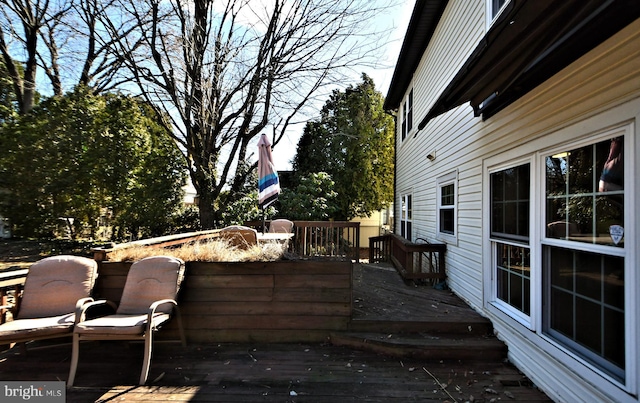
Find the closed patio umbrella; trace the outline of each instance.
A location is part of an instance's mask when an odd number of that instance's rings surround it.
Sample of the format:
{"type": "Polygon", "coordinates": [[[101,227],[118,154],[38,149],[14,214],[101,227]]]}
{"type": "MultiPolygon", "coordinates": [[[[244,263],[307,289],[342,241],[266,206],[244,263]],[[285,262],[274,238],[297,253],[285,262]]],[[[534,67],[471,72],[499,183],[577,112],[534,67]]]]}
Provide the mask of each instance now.
{"type": "Polygon", "coordinates": [[[266,135],[262,134],[258,144],[259,149],[258,168],[259,202],[259,206],[263,211],[263,232],[265,232],[265,208],[276,201],[281,190],[280,188],[278,175],[273,163],[271,145],[266,135]]]}

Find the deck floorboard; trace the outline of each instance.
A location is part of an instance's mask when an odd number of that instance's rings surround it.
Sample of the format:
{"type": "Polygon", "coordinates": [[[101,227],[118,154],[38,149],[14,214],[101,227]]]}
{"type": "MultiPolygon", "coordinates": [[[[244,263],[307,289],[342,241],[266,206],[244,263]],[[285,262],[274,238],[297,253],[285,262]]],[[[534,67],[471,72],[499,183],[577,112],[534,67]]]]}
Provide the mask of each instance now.
{"type": "MultiPolygon", "coordinates": [[[[323,343],[313,344],[288,343],[268,344],[191,344],[185,348],[170,342],[156,342],[147,386],[136,386],[141,366],[143,347],[141,343],[112,342],[88,342],[82,344],[75,386],[66,392],[67,403],[130,401],[129,402],[399,402],[413,401],[432,402],[496,401],[547,402],[552,401],[508,362],[443,360],[400,358],[323,343]]],[[[434,290],[431,286],[414,286],[405,284],[394,271],[381,267],[356,265],[354,276],[354,320],[433,321],[474,321],[483,319],[449,291],[434,290]]],[[[29,346],[26,356],[17,347],[0,353],[0,380],[38,381],[67,380],[71,350],[70,343],[46,344],[42,342],[29,346]]]]}

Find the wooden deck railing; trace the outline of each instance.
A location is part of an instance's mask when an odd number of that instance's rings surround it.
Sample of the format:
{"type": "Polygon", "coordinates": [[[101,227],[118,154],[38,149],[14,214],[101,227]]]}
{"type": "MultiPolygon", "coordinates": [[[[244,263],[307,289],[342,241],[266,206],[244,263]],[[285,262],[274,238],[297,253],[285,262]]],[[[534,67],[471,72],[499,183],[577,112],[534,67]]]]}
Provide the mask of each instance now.
{"type": "Polygon", "coordinates": [[[11,291],[13,291],[14,299],[14,304],[16,304],[20,301],[15,297],[19,295],[23,286],[27,274],[29,270],[27,269],[20,269],[16,270],[8,270],[0,273],[0,323],[4,323],[6,319],[6,314],[8,310],[9,303],[8,299],[11,291]]]}
{"type": "MultiPolygon", "coordinates": [[[[301,257],[338,257],[347,258],[351,260],[358,261],[359,257],[360,243],[360,223],[356,222],[334,221],[294,221],[294,236],[289,245],[289,251],[301,257]]],[[[246,222],[245,225],[255,228],[259,231],[262,231],[263,222],[259,221],[246,222]]],[[[267,227],[271,221],[266,221],[267,227]]]]}
{"type": "MultiPolygon", "coordinates": [[[[313,257],[342,258],[358,261],[360,246],[360,223],[354,222],[330,221],[294,221],[294,236],[289,242],[288,247],[290,252],[303,258],[313,257]]],[[[118,249],[136,246],[172,246],[218,236],[219,230],[207,230],[148,239],[130,242],[116,245],[112,248],[92,248],[95,260],[100,261],[105,259],[108,252],[118,249]]],[[[243,224],[262,232],[262,221],[251,221],[243,224]]],[[[270,221],[266,221],[267,227],[270,221]]]]}
{"type": "Polygon", "coordinates": [[[384,261],[391,262],[403,278],[413,280],[429,280],[433,282],[441,281],[446,278],[445,261],[446,244],[442,244],[430,243],[424,239],[417,239],[421,242],[414,243],[407,240],[396,234],[386,234],[384,235],[370,238],[369,247],[369,259],[371,263],[384,261]]]}

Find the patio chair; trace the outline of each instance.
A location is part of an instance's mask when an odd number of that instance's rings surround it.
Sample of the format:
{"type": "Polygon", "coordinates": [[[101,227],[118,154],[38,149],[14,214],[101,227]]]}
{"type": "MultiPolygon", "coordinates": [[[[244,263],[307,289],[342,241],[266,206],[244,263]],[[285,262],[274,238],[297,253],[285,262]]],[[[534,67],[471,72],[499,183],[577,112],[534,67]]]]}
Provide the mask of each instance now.
{"type": "MultiPolygon", "coordinates": [[[[81,322],[76,325],[73,334],[73,342],[70,374],[67,382],[67,386],[73,386],[78,363],[80,342],[86,340],[144,340],[144,355],[139,384],[144,386],[148,376],[152,352],[153,332],[158,330],[160,326],[168,322],[174,312],[182,345],[186,347],[186,340],[176,299],[184,274],[184,262],[180,259],[167,256],[153,256],[134,262],[129,270],[120,302],[115,313],[81,322]]],[[[97,301],[91,304],[95,307],[109,302],[105,301],[97,301]]]]}
{"type": "Polygon", "coordinates": [[[82,319],[82,307],[94,300],[90,296],[97,277],[97,262],[90,258],[75,256],[62,255],[45,258],[33,264],[29,269],[21,296],[16,295],[16,299],[14,320],[4,323],[0,327],[0,344],[23,343],[30,341],[72,336],[74,325],[82,319]]]}
{"type": "Polygon", "coordinates": [[[239,248],[240,249],[247,249],[252,246],[257,244],[257,231],[252,228],[244,226],[235,225],[226,227],[220,230],[220,237],[223,239],[228,240],[231,245],[239,248]]]}
{"type": "Polygon", "coordinates": [[[292,221],[285,219],[277,219],[272,221],[271,222],[269,228],[269,233],[289,233],[293,232],[294,223],[292,221]]]}

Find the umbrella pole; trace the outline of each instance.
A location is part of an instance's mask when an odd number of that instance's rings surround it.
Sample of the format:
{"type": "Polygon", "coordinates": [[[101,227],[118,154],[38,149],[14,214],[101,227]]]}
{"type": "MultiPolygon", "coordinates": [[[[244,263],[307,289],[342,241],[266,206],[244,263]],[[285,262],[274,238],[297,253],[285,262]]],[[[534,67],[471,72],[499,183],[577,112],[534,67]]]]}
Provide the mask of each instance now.
{"type": "Polygon", "coordinates": [[[262,209],[262,215],[263,221],[262,232],[263,234],[266,233],[266,216],[264,206],[262,209]]]}

